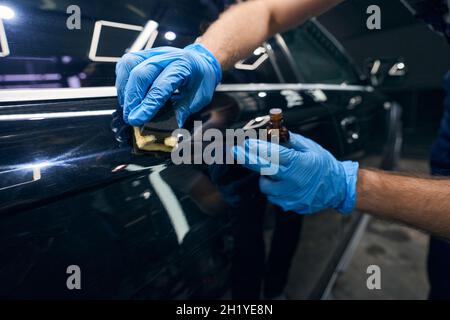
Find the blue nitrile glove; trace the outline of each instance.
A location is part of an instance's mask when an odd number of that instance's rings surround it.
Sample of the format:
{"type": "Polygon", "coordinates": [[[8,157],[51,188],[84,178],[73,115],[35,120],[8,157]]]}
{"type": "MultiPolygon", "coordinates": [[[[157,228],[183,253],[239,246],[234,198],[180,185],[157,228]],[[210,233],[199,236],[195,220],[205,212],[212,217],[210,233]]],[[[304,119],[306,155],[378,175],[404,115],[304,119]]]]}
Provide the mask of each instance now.
{"type": "Polygon", "coordinates": [[[131,125],[136,126],[142,125],[152,119],[160,108],[171,98],[175,106],[178,125],[181,127],[190,114],[198,111],[211,101],[215,88],[220,81],[222,76],[221,67],[216,58],[202,44],[191,44],[182,49],[171,47],[163,47],[132,53],[125,54],[116,65],[116,86],[120,105],[124,107],[124,120],[131,125]],[[180,93],[174,94],[177,89],[180,93]]]}
{"type": "MultiPolygon", "coordinates": [[[[327,208],[334,208],[343,213],[349,213],[353,210],[356,200],[356,186],[359,163],[350,161],[339,162],[329,152],[313,141],[300,135],[290,133],[290,148],[277,145],[275,149],[279,154],[279,161],[278,172],[273,176],[260,176],[260,190],[267,195],[270,202],[281,207],[286,211],[292,211],[302,214],[314,213],[327,208]]],[[[268,159],[256,155],[256,150],[261,154],[272,154],[267,152],[273,146],[268,142],[260,140],[248,139],[245,143],[245,149],[241,146],[233,146],[233,152],[236,159],[245,159],[244,166],[255,171],[261,172],[261,169],[269,164],[268,159]]]]}

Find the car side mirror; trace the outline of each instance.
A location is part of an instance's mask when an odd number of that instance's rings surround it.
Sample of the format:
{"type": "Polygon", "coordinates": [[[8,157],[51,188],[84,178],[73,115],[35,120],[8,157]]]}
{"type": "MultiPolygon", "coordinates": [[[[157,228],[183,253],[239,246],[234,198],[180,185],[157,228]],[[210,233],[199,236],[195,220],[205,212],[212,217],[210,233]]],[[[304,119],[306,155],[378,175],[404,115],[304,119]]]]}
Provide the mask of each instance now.
{"type": "Polygon", "coordinates": [[[366,75],[370,82],[374,87],[394,87],[402,85],[405,79],[407,72],[407,67],[403,59],[399,58],[370,58],[365,62],[366,75]]]}

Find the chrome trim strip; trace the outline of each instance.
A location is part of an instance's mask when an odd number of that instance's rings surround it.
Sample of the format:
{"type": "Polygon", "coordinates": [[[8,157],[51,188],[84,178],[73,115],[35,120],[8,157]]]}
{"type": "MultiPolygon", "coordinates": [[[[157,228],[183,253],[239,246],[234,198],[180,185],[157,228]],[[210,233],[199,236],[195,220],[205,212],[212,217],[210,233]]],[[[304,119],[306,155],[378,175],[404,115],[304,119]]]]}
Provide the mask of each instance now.
{"type": "Polygon", "coordinates": [[[59,100],[73,99],[90,98],[110,97],[114,97],[117,95],[115,87],[90,87],[88,88],[60,88],[38,89],[8,89],[0,90],[0,102],[17,102],[36,101],[59,100]]]}
{"type": "MultiPolygon", "coordinates": [[[[29,89],[6,89],[0,90],[0,102],[18,102],[41,101],[56,100],[79,99],[116,97],[117,93],[115,87],[109,87],[70,88],[29,89]]],[[[259,84],[221,84],[216,89],[217,92],[241,92],[264,91],[271,91],[292,90],[296,91],[315,90],[342,91],[358,91],[371,92],[375,89],[369,86],[347,85],[319,84],[287,83],[277,84],[257,83],[259,84]]]]}
{"type": "Polygon", "coordinates": [[[261,83],[257,84],[227,84],[219,85],[216,89],[217,92],[235,92],[258,91],[271,91],[292,90],[296,91],[315,90],[342,91],[360,91],[371,92],[374,90],[373,87],[368,86],[348,85],[319,84],[288,83],[276,84],[272,84],[261,83]]]}
{"type": "Polygon", "coordinates": [[[65,118],[84,117],[101,116],[110,115],[116,110],[111,109],[109,110],[83,111],[65,112],[41,113],[19,114],[0,115],[0,121],[11,121],[32,120],[39,120],[50,119],[65,118]]]}

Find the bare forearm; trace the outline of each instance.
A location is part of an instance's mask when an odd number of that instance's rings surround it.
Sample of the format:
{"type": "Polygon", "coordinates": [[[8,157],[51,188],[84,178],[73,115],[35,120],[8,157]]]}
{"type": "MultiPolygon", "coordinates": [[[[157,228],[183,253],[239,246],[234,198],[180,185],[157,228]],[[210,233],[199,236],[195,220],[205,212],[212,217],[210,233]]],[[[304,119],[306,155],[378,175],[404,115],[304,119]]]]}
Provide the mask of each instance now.
{"type": "Polygon", "coordinates": [[[401,176],[378,171],[367,170],[359,169],[357,188],[357,209],[362,211],[369,212],[377,216],[384,218],[397,220],[430,232],[450,238],[450,179],[446,180],[417,178],[401,176]]]}
{"type": "Polygon", "coordinates": [[[268,38],[278,32],[284,31],[302,23],[310,18],[319,15],[344,0],[253,0],[236,5],[227,10],[206,32],[201,38],[200,42],[211,51],[220,63],[223,69],[229,68],[237,61],[246,57],[258,46],[268,38]]]}

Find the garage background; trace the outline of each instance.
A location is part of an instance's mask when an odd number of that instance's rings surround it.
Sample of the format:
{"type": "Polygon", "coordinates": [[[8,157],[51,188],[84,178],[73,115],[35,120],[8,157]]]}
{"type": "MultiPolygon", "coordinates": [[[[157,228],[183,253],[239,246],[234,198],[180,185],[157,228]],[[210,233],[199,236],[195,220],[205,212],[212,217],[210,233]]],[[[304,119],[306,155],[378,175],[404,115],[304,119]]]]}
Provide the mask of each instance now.
{"type": "MultiPolygon", "coordinates": [[[[400,1],[388,1],[348,0],[317,19],[328,28],[342,44],[363,71],[366,60],[370,58],[403,58],[408,68],[408,75],[400,85],[381,89],[403,106],[404,142],[399,170],[415,174],[429,174],[428,161],[432,144],[437,135],[443,111],[444,92],[442,88],[442,80],[445,74],[450,68],[450,47],[444,38],[431,31],[427,25],[413,17],[400,1]],[[369,5],[378,5],[381,9],[381,30],[368,30],[365,23],[369,14],[365,14],[369,5]]],[[[416,230],[390,222],[372,219],[364,236],[346,272],[340,276],[334,288],[332,297],[336,299],[427,299],[429,287],[426,272],[426,260],[428,248],[428,236],[416,230]],[[372,263],[380,266],[382,271],[382,290],[368,291],[365,285],[367,276],[365,268],[372,263]]]]}
{"type": "Polygon", "coordinates": [[[404,106],[404,154],[417,157],[428,157],[430,145],[436,134],[442,114],[442,103],[444,96],[442,85],[442,80],[445,74],[450,68],[450,47],[444,38],[430,30],[426,24],[412,16],[403,4],[399,1],[392,1],[348,0],[317,19],[331,31],[336,38],[341,42],[360,67],[364,69],[364,62],[369,58],[403,58],[408,68],[408,74],[404,81],[397,87],[382,89],[404,106]],[[381,30],[368,30],[366,26],[367,14],[364,14],[370,5],[378,5],[381,9],[381,30]]]}

